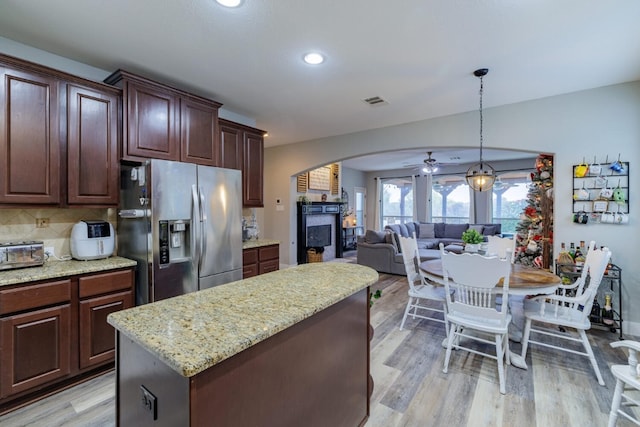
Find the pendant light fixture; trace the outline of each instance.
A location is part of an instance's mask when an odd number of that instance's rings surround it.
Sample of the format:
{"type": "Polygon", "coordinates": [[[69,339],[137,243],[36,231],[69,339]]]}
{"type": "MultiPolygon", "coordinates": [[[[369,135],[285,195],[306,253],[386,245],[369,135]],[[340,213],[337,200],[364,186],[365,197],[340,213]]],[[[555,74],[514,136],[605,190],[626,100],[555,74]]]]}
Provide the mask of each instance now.
{"type": "Polygon", "coordinates": [[[493,167],[483,161],[483,77],[490,71],[486,68],[475,70],[474,75],[480,78],[480,102],[479,106],[480,124],[480,159],[479,163],[472,165],[467,171],[466,176],[466,180],[469,186],[475,191],[486,191],[491,189],[496,179],[495,171],[493,167]]]}

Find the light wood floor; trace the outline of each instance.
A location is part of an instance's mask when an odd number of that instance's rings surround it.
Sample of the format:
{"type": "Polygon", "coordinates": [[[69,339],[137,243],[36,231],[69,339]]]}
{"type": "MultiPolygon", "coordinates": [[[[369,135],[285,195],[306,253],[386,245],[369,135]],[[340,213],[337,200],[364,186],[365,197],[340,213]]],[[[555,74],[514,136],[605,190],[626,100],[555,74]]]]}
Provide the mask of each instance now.
{"type": "MultiPolygon", "coordinates": [[[[529,370],[507,367],[507,395],[500,395],[495,361],[461,351],[453,353],[448,374],[441,373],[445,353],[441,343],[445,336],[442,324],[426,321],[408,320],[403,331],[398,329],[407,299],[405,277],[381,274],[379,282],[371,288],[383,290],[383,295],[371,309],[371,322],[375,329],[371,350],[371,370],[375,384],[371,404],[371,416],[365,427],[419,426],[423,427],[502,426],[535,427],[606,426],[615,381],[607,367],[614,363],[625,363],[626,359],[621,351],[611,349],[608,343],[617,339],[617,335],[607,331],[591,330],[589,334],[606,386],[599,386],[588,359],[538,347],[531,347],[527,359],[529,370]]],[[[114,389],[114,373],[112,372],[1,417],[0,426],[115,426],[114,389]]],[[[511,342],[513,351],[519,352],[521,345],[511,342]]],[[[619,419],[618,426],[630,426],[629,422],[619,419]]]]}

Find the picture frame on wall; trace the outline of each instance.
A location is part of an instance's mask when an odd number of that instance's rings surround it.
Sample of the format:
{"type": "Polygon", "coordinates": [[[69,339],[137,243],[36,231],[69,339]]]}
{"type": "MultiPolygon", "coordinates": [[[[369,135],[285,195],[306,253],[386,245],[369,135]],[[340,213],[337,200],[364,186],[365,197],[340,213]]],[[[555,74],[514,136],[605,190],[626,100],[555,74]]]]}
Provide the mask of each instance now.
{"type": "Polygon", "coordinates": [[[308,188],[311,190],[329,191],[331,188],[331,168],[328,166],[312,170],[308,172],[308,188]]]}

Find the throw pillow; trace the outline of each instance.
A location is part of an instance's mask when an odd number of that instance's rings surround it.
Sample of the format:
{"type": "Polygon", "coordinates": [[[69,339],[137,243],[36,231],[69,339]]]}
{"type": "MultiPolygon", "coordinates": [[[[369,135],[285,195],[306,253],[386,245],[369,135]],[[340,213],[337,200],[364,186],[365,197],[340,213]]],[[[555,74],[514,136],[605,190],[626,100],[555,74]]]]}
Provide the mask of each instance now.
{"type": "Polygon", "coordinates": [[[414,233],[417,234],[417,229],[416,231],[415,223],[411,222],[407,222],[406,224],[405,222],[406,229],[407,227],[408,236],[405,237],[413,237],[414,233]]]}
{"type": "Polygon", "coordinates": [[[386,233],[373,230],[367,230],[364,239],[366,243],[385,243],[386,233]]]}
{"type": "Polygon", "coordinates": [[[480,224],[478,225],[469,225],[469,229],[473,229],[477,231],[480,234],[484,233],[483,232],[484,225],[480,224]]]}
{"type": "Polygon", "coordinates": [[[421,224],[423,223],[419,224],[419,228],[418,237],[422,239],[433,238],[435,238],[435,226],[433,223],[429,224],[421,224]]]}
{"type": "Polygon", "coordinates": [[[387,233],[386,238],[386,243],[392,244],[394,246],[396,253],[401,253],[401,248],[399,239],[399,235],[397,233],[391,232],[392,233],[387,233]]]}
{"type": "Polygon", "coordinates": [[[495,235],[497,231],[497,226],[493,225],[485,225],[483,229],[483,233],[482,234],[486,236],[493,235],[495,235]]]}
{"type": "Polygon", "coordinates": [[[404,224],[399,224],[399,231],[401,236],[405,237],[409,237],[409,233],[406,225],[404,224]]]}
{"type": "Polygon", "coordinates": [[[462,233],[468,229],[468,224],[449,224],[445,223],[444,237],[454,239],[462,239],[462,233]]]}

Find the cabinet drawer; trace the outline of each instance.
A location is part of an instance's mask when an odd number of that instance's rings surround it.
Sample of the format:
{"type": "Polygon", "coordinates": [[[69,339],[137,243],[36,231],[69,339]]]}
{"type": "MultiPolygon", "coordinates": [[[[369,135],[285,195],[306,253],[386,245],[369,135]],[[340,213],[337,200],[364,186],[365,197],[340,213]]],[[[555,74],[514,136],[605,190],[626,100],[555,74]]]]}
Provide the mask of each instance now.
{"type": "Polygon", "coordinates": [[[254,264],[258,262],[258,253],[257,249],[247,249],[243,250],[243,265],[245,265],[254,264]]]}
{"type": "Polygon", "coordinates": [[[119,271],[82,277],[79,278],[79,297],[82,298],[108,293],[121,290],[126,290],[131,289],[133,282],[133,270],[122,270],[124,271],[119,271]]]}
{"type": "Polygon", "coordinates": [[[259,248],[259,258],[260,262],[266,261],[269,260],[279,259],[279,245],[270,245],[272,246],[268,246],[259,248]]]}
{"type": "Polygon", "coordinates": [[[243,279],[249,278],[258,275],[258,264],[256,263],[257,264],[252,264],[243,266],[243,279]]]}
{"type": "Polygon", "coordinates": [[[277,271],[279,268],[279,260],[268,260],[270,261],[261,262],[259,266],[259,274],[270,273],[268,272],[277,271]]]}
{"type": "Polygon", "coordinates": [[[70,301],[71,297],[71,283],[70,279],[63,280],[38,284],[3,290],[0,291],[0,315],[2,315],[45,306],[70,301]]]}

